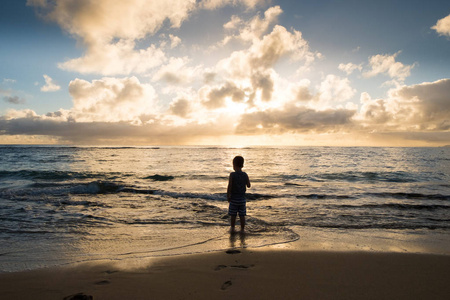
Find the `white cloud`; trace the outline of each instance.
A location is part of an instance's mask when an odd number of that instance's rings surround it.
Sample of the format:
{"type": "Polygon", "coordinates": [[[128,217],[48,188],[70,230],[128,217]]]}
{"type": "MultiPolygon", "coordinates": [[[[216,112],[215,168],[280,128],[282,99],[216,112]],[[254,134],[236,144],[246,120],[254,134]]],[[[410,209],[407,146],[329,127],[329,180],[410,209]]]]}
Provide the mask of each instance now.
{"type": "Polygon", "coordinates": [[[385,74],[394,79],[398,80],[403,81],[410,76],[411,69],[415,66],[413,65],[404,65],[403,63],[396,61],[396,58],[400,52],[398,52],[393,55],[389,55],[387,54],[383,55],[381,54],[373,56],[369,58],[369,65],[371,68],[371,70],[364,72],[363,75],[368,78],[373,77],[380,74],[385,74]]]}
{"type": "Polygon", "coordinates": [[[366,126],[372,127],[377,124],[376,130],[381,131],[446,131],[450,130],[450,79],[443,79],[433,82],[401,87],[391,90],[387,99],[371,99],[368,94],[362,95],[363,104],[358,119],[366,126]]]}
{"type": "Polygon", "coordinates": [[[60,86],[53,82],[53,79],[49,76],[45,74],[43,76],[45,80],[45,85],[41,87],[40,91],[41,90],[43,92],[52,92],[60,90],[61,88],[60,86]]]}
{"type": "MultiPolygon", "coordinates": [[[[165,60],[165,54],[153,44],[145,49],[137,49],[136,41],[157,32],[167,19],[172,27],[178,28],[181,24],[196,7],[195,0],[186,1],[180,0],[169,0],[151,1],[133,0],[125,1],[103,0],[93,1],[61,0],[59,1],[29,1],[28,4],[39,8],[40,13],[48,19],[57,23],[64,29],[78,39],[87,48],[84,56],[66,61],[58,65],[63,69],[85,73],[94,73],[106,75],[128,74],[132,72],[141,73],[159,65],[165,60]]],[[[173,45],[178,42],[174,38],[173,45]]]]}
{"type": "Polygon", "coordinates": [[[348,78],[341,78],[334,75],[330,74],[326,76],[325,81],[322,81],[318,89],[319,94],[317,99],[321,101],[320,105],[323,106],[333,104],[340,102],[344,102],[351,99],[355,94],[356,90],[351,87],[350,82],[348,78]]]}
{"type": "Polygon", "coordinates": [[[215,9],[228,5],[243,5],[249,8],[252,8],[262,4],[264,4],[269,0],[200,0],[199,2],[199,6],[200,8],[209,9],[215,9]]]}
{"type": "Polygon", "coordinates": [[[279,6],[275,6],[268,9],[264,12],[264,17],[262,20],[259,16],[255,16],[253,19],[246,23],[242,23],[245,25],[240,31],[238,37],[245,41],[251,41],[256,38],[260,38],[268,30],[270,25],[277,21],[278,17],[282,12],[281,8],[279,6]]]}
{"type": "Polygon", "coordinates": [[[307,64],[314,60],[314,53],[310,52],[308,42],[302,38],[301,32],[294,30],[292,34],[282,26],[276,25],[271,32],[259,39],[254,39],[249,49],[240,51],[235,51],[227,58],[218,63],[219,68],[228,72],[235,78],[248,77],[255,70],[266,70],[272,68],[281,58],[286,57],[294,61],[304,60],[307,64]]]}
{"type": "Polygon", "coordinates": [[[5,120],[10,120],[24,118],[31,119],[39,117],[34,111],[30,109],[18,110],[12,109],[8,109],[5,115],[6,116],[0,117],[5,120]]]}
{"type": "Polygon", "coordinates": [[[233,15],[230,21],[223,25],[224,28],[228,30],[232,30],[236,29],[241,26],[242,23],[243,25],[243,20],[237,16],[235,15],[233,15]]]}
{"type": "Polygon", "coordinates": [[[148,84],[141,84],[136,77],[130,77],[121,79],[113,78],[104,78],[90,82],[80,79],[76,79],[70,82],[69,87],[70,96],[72,96],[74,105],[71,111],[72,116],[78,121],[83,121],[87,122],[96,121],[108,122],[131,121],[139,123],[142,122],[142,116],[159,113],[156,106],[156,94],[152,86],[148,84]]]}
{"type": "Polygon", "coordinates": [[[105,44],[97,45],[88,49],[85,56],[78,58],[69,60],[63,63],[59,64],[60,68],[71,71],[76,71],[82,73],[99,73],[105,75],[113,75],[137,73],[143,73],[162,64],[167,59],[164,52],[152,45],[146,49],[135,50],[135,42],[131,40],[121,40],[114,44],[105,44]]]}
{"type": "Polygon", "coordinates": [[[431,28],[435,30],[438,34],[450,37],[450,15],[447,16],[437,21],[437,23],[432,27],[431,28]]]}
{"type": "MultiPolygon", "coordinates": [[[[119,1],[111,0],[84,1],[72,0],[29,0],[27,4],[36,8],[39,14],[48,20],[55,22],[62,28],[75,37],[86,49],[85,54],[81,57],[68,60],[59,64],[60,68],[71,71],[108,75],[142,73],[160,65],[166,60],[165,53],[155,45],[151,45],[142,49],[136,45],[137,42],[158,32],[166,21],[173,28],[179,28],[192,12],[199,9],[214,9],[227,5],[243,5],[250,8],[263,1],[249,0],[217,0],[207,1],[185,0],[156,0],[152,1],[138,0],[119,1]]],[[[170,34],[171,49],[181,44],[181,39],[170,34]]]]}
{"type": "Polygon", "coordinates": [[[169,37],[171,42],[170,46],[172,50],[174,48],[181,44],[181,39],[177,36],[175,36],[171,34],[169,34],[169,37]]]}
{"type": "Polygon", "coordinates": [[[17,83],[17,80],[8,78],[4,78],[3,80],[3,84],[13,84],[17,83]]]}
{"type": "Polygon", "coordinates": [[[187,67],[189,60],[186,56],[181,58],[171,58],[167,64],[163,66],[156,72],[152,78],[153,81],[163,80],[171,84],[182,84],[191,82],[193,80],[200,69],[200,67],[190,68],[192,67],[187,67]]]}
{"type": "Polygon", "coordinates": [[[271,25],[277,21],[278,17],[283,11],[279,6],[271,7],[264,12],[264,18],[262,18],[258,15],[257,15],[248,21],[244,21],[239,17],[235,15],[232,16],[230,21],[226,23],[223,27],[231,34],[226,36],[219,44],[220,47],[234,40],[238,40],[246,42],[254,42],[261,38],[269,29],[271,25]]]}
{"type": "Polygon", "coordinates": [[[344,72],[348,75],[352,74],[355,70],[357,70],[361,71],[362,69],[362,64],[357,65],[352,63],[349,63],[345,64],[341,63],[340,65],[339,63],[338,69],[344,72]]]}

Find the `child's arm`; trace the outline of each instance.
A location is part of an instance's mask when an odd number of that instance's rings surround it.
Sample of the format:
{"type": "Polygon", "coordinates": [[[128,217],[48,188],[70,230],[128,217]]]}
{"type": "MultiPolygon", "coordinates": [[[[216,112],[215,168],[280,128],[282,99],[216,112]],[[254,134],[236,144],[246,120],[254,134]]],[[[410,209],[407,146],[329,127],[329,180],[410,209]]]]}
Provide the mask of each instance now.
{"type": "Polygon", "coordinates": [[[227,201],[230,202],[231,198],[232,181],[232,177],[230,173],[229,180],[227,191],[227,201]]]}
{"type": "Polygon", "coordinates": [[[251,185],[248,175],[247,176],[247,183],[246,184],[249,189],[251,186],[251,185]]]}

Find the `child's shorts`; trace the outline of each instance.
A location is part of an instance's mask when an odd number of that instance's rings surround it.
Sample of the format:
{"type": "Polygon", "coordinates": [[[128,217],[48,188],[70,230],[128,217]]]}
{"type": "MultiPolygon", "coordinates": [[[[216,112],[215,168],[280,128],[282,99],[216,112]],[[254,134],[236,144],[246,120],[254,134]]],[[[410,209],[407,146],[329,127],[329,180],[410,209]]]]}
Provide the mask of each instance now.
{"type": "Polygon", "coordinates": [[[239,203],[235,203],[231,202],[229,203],[229,207],[228,214],[231,216],[236,216],[238,213],[239,215],[240,216],[246,216],[246,204],[245,202],[241,204],[239,203]]]}

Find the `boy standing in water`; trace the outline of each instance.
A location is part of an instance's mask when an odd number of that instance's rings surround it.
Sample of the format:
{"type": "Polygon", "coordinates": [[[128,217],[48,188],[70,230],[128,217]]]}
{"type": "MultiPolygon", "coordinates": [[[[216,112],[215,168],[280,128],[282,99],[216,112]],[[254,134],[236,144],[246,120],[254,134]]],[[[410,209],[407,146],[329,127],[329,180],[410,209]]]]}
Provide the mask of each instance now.
{"type": "Polygon", "coordinates": [[[239,214],[240,221],[241,227],[241,232],[244,232],[245,225],[246,207],[246,201],[245,197],[246,187],[250,188],[251,186],[250,181],[248,175],[244,172],[242,170],[244,163],[244,158],[241,156],[236,156],[233,160],[233,169],[236,171],[230,173],[228,186],[227,193],[227,199],[229,203],[229,209],[228,213],[231,217],[231,232],[235,232],[235,226],[237,214],[239,214]]]}

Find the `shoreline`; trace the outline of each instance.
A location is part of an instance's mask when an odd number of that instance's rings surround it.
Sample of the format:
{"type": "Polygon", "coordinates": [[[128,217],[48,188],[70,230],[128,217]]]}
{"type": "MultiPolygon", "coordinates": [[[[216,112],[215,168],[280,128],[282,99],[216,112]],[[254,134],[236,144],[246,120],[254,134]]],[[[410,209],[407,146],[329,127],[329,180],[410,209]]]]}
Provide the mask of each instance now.
{"type": "Polygon", "coordinates": [[[446,299],[450,293],[448,271],[450,267],[450,255],[360,251],[297,251],[265,247],[244,249],[234,248],[235,251],[224,251],[209,253],[184,255],[135,261],[84,263],[80,265],[0,274],[0,294],[6,299],[72,299],[66,297],[80,293],[93,296],[93,299],[228,299],[232,297],[239,299],[446,299]]]}

